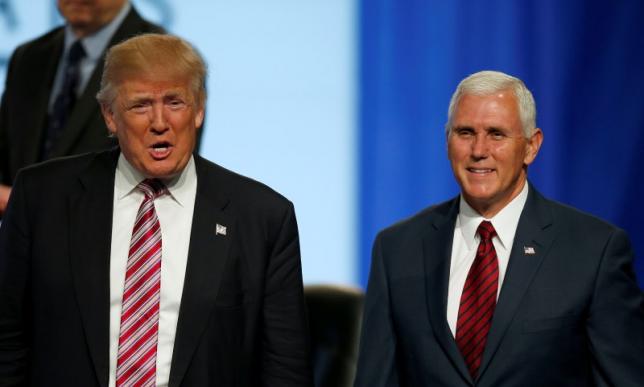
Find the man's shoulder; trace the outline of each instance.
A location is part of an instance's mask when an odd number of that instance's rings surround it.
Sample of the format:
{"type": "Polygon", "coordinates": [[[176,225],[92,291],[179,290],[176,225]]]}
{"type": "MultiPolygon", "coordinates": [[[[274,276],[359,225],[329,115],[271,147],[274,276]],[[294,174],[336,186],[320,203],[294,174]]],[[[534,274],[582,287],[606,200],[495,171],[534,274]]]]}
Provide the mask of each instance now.
{"type": "Polygon", "coordinates": [[[238,203],[246,207],[253,207],[290,206],[290,201],[284,196],[266,184],[228,169],[204,158],[198,156],[195,158],[197,170],[198,179],[207,179],[203,183],[213,187],[238,203]]]}
{"type": "Polygon", "coordinates": [[[17,46],[12,55],[13,58],[29,58],[31,54],[43,53],[54,48],[53,42],[64,37],[63,31],[64,27],[63,26],[59,26],[35,38],[17,46]]]}
{"type": "Polygon", "coordinates": [[[446,222],[450,222],[454,220],[458,209],[458,196],[447,201],[432,205],[421,210],[416,213],[393,224],[385,228],[378,233],[378,238],[395,239],[402,239],[417,238],[426,232],[430,227],[439,226],[446,222]]]}
{"type": "Polygon", "coordinates": [[[80,177],[94,163],[102,160],[106,165],[110,163],[109,159],[114,159],[114,154],[117,150],[107,150],[109,151],[92,152],[76,155],[52,159],[47,161],[31,165],[20,170],[16,179],[24,180],[42,185],[47,185],[53,188],[64,185],[80,177]]]}
{"type": "Polygon", "coordinates": [[[166,31],[163,27],[145,19],[141,16],[133,5],[130,10],[112,38],[110,45],[116,44],[134,35],[145,33],[165,33],[166,31]]]}
{"type": "Polygon", "coordinates": [[[553,222],[557,225],[560,232],[570,231],[587,235],[595,235],[598,233],[611,233],[619,228],[608,221],[586,211],[558,201],[544,197],[537,192],[538,198],[548,209],[553,218],[553,222]]]}

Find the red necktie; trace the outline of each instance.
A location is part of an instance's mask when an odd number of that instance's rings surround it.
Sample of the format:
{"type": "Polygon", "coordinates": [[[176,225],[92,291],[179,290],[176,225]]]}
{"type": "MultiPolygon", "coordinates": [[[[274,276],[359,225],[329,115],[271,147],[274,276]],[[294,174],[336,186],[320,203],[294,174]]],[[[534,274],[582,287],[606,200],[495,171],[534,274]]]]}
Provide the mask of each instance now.
{"type": "Polygon", "coordinates": [[[475,259],[470,269],[466,280],[461,298],[458,315],[456,331],[456,342],[464,358],[472,377],[476,380],[496,304],[498,285],[498,258],[492,240],[496,233],[490,221],[483,221],[479,226],[477,232],[481,236],[475,259]]]}
{"type": "Polygon", "coordinates": [[[154,386],[156,382],[156,363],[158,332],[160,289],[161,249],[162,245],[160,224],[154,206],[154,199],[167,192],[163,183],[155,179],[145,179],[137,187],[145,196],[139,208],[132,234],[127,264],[121,316],[116,378],[116,386],[154,386]]]}

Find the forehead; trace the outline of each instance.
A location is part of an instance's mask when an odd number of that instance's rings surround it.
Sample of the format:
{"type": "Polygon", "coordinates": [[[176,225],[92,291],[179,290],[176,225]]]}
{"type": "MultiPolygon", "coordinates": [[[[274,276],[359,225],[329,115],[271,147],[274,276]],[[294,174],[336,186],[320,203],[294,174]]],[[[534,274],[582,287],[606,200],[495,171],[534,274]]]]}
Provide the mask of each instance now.
{"type": "Polygon", "coordinates": [[[509,127],[520,126],[520,121],[517,100],[513,92],[509,91],[501,91],[488,95],[482,95],[466,94],[461,97],[455,109],[453,120],[453,126],[460,126],[464,125],[473,126],[496,126],[509,127]]]}

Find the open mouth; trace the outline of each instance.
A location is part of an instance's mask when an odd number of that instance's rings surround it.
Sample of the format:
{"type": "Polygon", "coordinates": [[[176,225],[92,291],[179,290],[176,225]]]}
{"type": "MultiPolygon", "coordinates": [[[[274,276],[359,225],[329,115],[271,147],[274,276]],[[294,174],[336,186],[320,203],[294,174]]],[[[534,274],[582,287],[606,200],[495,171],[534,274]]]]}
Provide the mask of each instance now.
{"type": "Polygon", "coordinates": [[[172,149],[172,145],[168,142],[164,141],[160,141],[153,144],[150,149],[150,152],[153,158],[157,159],[157,160],[166,158],[170,154],[172,149]]]}

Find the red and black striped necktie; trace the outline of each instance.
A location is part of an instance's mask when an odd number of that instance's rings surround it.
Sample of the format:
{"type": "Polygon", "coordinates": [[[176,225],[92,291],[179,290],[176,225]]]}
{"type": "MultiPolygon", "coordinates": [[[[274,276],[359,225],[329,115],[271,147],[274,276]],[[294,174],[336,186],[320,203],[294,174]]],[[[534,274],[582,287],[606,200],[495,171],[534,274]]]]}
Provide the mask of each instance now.
{"type": "Polygon", "coordinates": [[[166,193],[166,187],[158,179],[145,179],[137,187],[145,196],[139,208],[133,229],[126,271],[121,317],[116,377],[116,387],[152,386],[156,385],[156,367],[159,313],[162,244],[160,224],[155,210],[154,199],[166,193]]]}
{"type": "Polygon", "coordinates": [[[467,276],[460,302],[456,331],[456,343],[464,358],[472,377],[476,380],[496,304],[499,272],[497,254],[491,239],[497,234],[490,221],[482,221],[476,232],[480,235],[480,243],[477,250],[476,256],[467,276]]]}

